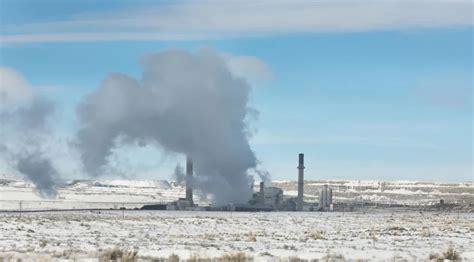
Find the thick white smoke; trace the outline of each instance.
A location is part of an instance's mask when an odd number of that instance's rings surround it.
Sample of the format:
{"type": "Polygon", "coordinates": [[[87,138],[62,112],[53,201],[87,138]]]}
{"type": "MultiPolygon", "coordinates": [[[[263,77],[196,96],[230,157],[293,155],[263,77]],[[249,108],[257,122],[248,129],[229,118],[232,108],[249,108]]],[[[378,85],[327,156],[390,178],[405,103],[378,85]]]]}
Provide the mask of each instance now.
{"type": "Polygon", "coordinates": [[[81,126],[77,134],[77,145],[85,168],[88,173],[96,176],[101,174],[108,163],[108,158],[117,145],[116,140],[144,143],[159,144],[166,150],[187,155],[193,158],[198,189],[203,192],[212,196],[214,204],[245,203],[251,195],[251,180],[248,175],[247,170],[255,168],[257,163],[255,155],[249,145],[247,136],[249,132],[246,123],[249,112],[254,110],[248,107],[250,87],[245,80],[232,74],[222,56],[213,50],[206,49],[193,53],[182,51],[166,51],[147,56],[143,60],[144,75],[140,81],[123,74],[112,74],[106,77],[98,89],[84,99],[77,110],[81,126]]]}
{"type": "Polygon", "coordinates": [[[44,197],[54,197],[56,194],[56,187],[59,178],[58,173],[47,154],[44,153],[46,145],[46,141],[50,135],[49,121],[55,110],[55,104],[51,101],[34,94],[33,90],[28,82],[21,74],[10,68],[6,68],[0,67],[0,154],[1,160],[0,164],[7,165],[13,170],[22,174],[35,184],[37,191],[44,197]]]}

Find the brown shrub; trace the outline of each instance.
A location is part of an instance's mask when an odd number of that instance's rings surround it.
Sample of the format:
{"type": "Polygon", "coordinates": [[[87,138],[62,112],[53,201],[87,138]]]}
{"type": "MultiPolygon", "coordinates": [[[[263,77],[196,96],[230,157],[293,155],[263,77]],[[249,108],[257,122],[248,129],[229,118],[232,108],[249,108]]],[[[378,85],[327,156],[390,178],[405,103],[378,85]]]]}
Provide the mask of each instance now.
{"type": "Polygon", "coordinates": [[[120,249],[117,247],[114,248],[106,250],[100,254],[99,259],[100,262],[116,261],[127,262],[134,262],[138,260],[137,255],[137,251],[124,251],[120,249]]]}
{"type": "Polygon", "coordinates": [[[239,253],[227,254],[226,254],[222,256],[218,259],[218,261],[227,262],[242,262],[253,261],[253,257],[247,256],[245,253],[241,252],[237,252],[239,253]]]}

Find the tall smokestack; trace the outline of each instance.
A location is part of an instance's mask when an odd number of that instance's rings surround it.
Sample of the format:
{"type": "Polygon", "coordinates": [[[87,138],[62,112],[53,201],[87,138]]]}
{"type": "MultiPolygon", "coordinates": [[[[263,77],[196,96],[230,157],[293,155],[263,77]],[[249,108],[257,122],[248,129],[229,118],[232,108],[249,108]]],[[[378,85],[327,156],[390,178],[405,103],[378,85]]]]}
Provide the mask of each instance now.
{"type": "Polygon", "coordinates": [[[192,187],[193,181],[192,183],[193,169],[193,163],[192,159],[188,156],[186,158],[186,200],[189,201],[190,204],[193,205],[193,191],[192,187]]]}
{"type": "Polygon", "coordinates": [[[260,182],[260,199],[259,199],[261,207],[262,205],[263,207],[265,202],[264,199],[265,201],[264,188],[264,182],[260,182]]]}
{"type": "Polygon", "coordinates": [[[299,156],[298,173],[298,188],[297,207],[297,211],[302,211],[303,209],[303,203],[304,183],[304,167],[305,169],[304,162],[304,154],[300,153],[299,156]]]}

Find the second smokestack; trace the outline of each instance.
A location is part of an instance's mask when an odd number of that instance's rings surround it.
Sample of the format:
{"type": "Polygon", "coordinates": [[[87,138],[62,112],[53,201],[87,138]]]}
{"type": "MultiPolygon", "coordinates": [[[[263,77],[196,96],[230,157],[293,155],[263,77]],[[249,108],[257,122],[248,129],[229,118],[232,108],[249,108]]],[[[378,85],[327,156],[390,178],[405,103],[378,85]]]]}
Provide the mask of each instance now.
{"type": "Polygon", "coordinates": [[[190,204],[192,207],[193,203],[193,179],[193,163],[192,159],[188,156],[186,158],[186,199],[190,204]]]}
{"type": "Polygon", "coordinates": [[[302,211],[303,209],[303,204],[304,184],[304,167],[305,169],[304,162],[304,154],[300,153],[299,156],[298,173],[298,188],[297,207],[297,211],[302,211]]]}

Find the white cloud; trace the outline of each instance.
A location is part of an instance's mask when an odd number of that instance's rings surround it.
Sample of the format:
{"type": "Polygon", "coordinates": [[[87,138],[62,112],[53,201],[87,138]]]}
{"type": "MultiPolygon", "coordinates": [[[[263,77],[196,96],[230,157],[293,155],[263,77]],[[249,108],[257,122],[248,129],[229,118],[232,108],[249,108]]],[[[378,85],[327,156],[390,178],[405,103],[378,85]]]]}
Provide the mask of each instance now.
{"type": "Polygon", "coordinates": [[[0,42],[4,44],[32,42],[97,41],[137,40],[188,40],[211,39],[293,33],[318,32],[351,32],[397,30],[421,28],[472,26],[472,2],[468,0],[436,1],[419,0],[407,1],[332,1],[324,0],[320,1],[231,1],[218,3],[213,1],[184,2],[99,13],[87,13],[61,21],[7,26],[3,26],[0,42]]]}
{"type": "Polygon", "coordinates": [[[11,68],[5,67],[0,67],[0,109],[10,107],[27,102],[31,99],[33,94],[33,90],[28,82],[20,73],[15,70],[11,68]]]}
{"type": "Polygon", "coordinates": [[[227,63],[228,67],[232,74],[238,77],[244,78],[248,81],[253,85],[260,83],[267,80],[271,78],[273,74],[269,66],[263,61],[253,56],[238,56],[230,54],[225,54],[224,57],[227,63]]]}

